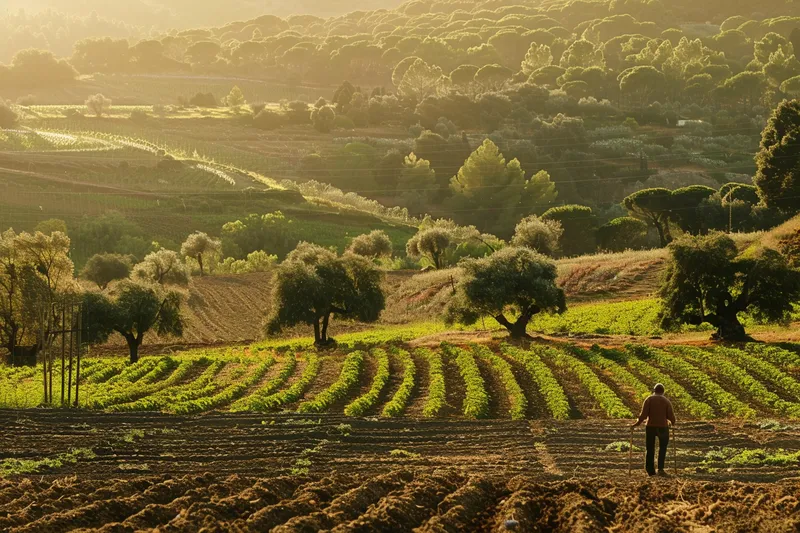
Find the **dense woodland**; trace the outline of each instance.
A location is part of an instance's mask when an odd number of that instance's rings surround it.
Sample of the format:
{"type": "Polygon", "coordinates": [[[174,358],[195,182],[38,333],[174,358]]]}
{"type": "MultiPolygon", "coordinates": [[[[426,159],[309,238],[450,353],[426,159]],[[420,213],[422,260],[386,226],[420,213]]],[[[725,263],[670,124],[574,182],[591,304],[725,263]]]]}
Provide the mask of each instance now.
{"type": "MultiPolygon", "coordinates": [[[[281,181],[283,200],[335,199],[413,229],[399,245],[383,231],[353,235],[345,255],[301,242],[300,223],[276,209],[231,219],[208,234],[200,232],[162,243],[116,212],[77,221],[47,220],[36,226],[37,234],[5,232],[3,247],[28,258],[20,273],[41,285],[40,249],[53,250],[65,266],[59,276],[72,285],[74,270],[102,290],[112,282],[127,279],[155,284],[154,294],[136,293],[138,285],[120,285],[133,302],[164,300],[179,308],[179,295],[163,287],[188,284],[191,273],[266,271],[280,262],[271,331],[302,323],[314,324],[316,340],[325,343],[331,315],[376,320],[385,301],[374,268],[447,268],[464,259],[465,278],[451,313],[453,320],[470,323],[488,314],[519,336],[534,313],[564,310],[564,296],[555,287],[555,267],[543,256],[568,257],[597,252],[664,247],[675,241],[674,250],[700,250],[730,274],[713,293],[727,295],[755,265],[786,291],[779,304],[743,297],[733,317],[707,312],[709,303],[680,291],[695,272],[675,258],[672,267],[672,321],[678,324],[696,321],[739,325],[736,313],[755,309],[771,320],[784,320],[800,287],[790,261],[796,261],[797,238],[780,243],[784,252],[740,258],[732,240],[721,240],[714,231],[747,232],[770,229],[796,214],[799,208],[800,64],[794,53],[800,46],[800,11],[794,3],[764,2],[756,7],[730,1],[707,3],[614,0],[610,2],[412,1],[393,9],[364,10],[327,18],[315,15],[265,16],[215,27],[180,30],[144,29],[111,19],[62,17],[54,13],[7,15],[9,64],[0,68],[0,93],[22,95],[0,105],[0,127],[12,129],[39,118],[35,92],[43,88],[73,87],[102,77],[226,79],[231,90],[172,95],[170,105],[132,99],[116,103],[99,93],[86,100],[85,110],[65,109],[63,122],[103,131],[121,123],[154,130],[189,109],[213,128],[211,110],[224,110],[225,127],[265,132],[277,138],[302,131],[328,141],[296,156],[287,156],[273,178],[281,181]],[[513,282],[523,263],[553,291],[544,300],[527,306],[513,299],[528,290],[509,281],[504,297],[480,294],[484,272],[506,272],[513,282]],[[315,88],[328,95],[317,100],[256,101],[238,86],[237,79],[315,88]],[[315,295],[292,292],[316,284],[338,291],[312,312],[280,303],[314,300],[315,295]],[[109,117],[115,105],[140,105],[124,119],[109,117]],[[501,310],[516,306],[520,321],[514,326],[501,310]]],[[[94,302],[117,319],[98,338],[115,330],[127,339],[133,355],[143,338],[131,338],[118,300],[94,302]]],[[[153,315],[151,327],[181,333],[174,316],[153,315]]],[[[183,164],[161,150],[158,172],[183,164]]],[[[53,295],[59,288],[41,286],[53,295]]]]}

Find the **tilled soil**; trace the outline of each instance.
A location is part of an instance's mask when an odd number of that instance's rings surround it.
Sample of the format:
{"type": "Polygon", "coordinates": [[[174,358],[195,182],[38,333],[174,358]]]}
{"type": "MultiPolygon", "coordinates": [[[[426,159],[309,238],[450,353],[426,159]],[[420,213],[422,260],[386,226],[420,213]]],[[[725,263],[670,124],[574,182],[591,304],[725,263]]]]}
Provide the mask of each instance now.
{"type": "Polygon", "coordinates": [[[512,531],[529,532],[663,531],[796,532],[800,524],[800,482],[753,484],[666,480],[624,482],[596,478],[544,481],[533,475],[504,476],[468,475],[452,471],[417,472],[399,468],[379,476],[338,474],[319,477],[272,477],[201,475],[139,477],[131,480],[109,480],[100,488],[96,482],[69,478],[25,481],[24,495],[10,487],[11,483],[0,483],[0,530],[16,533],[83,531],[129,532],[153,530],[183,532],[202,531],[273,532],[404,532],[512,531]]]}
{"type": "MultiPolygon", "coordinates": [[[[800,481],[796,464],[765,466],[728,465],[707,462],[707,452],[724,448],[797,451],[800,446],[800,428],[771,431],[726,422],[682,424],[676,433],[678,455],[669,454],[667,467],[673,477],[648,480],[642,470],[643,452],[614,451],[605,447],[631,438],[625,421],[589,420],[520,422],[505,420],[473,421],[357,418],[323,415],[304,418],[296,414],[264,415],[218,413],[198,417],[29,410],[0,412],[0,459],[49,459],[79,447],[94,453],[56,467],[44,467],[31,474],[0,478],[0,531],[181,531],[531,531],[797,531],[800,526],[800,481]]],[[[643,430],[634,434],[634,446],[644,448],[643,430]]]]}

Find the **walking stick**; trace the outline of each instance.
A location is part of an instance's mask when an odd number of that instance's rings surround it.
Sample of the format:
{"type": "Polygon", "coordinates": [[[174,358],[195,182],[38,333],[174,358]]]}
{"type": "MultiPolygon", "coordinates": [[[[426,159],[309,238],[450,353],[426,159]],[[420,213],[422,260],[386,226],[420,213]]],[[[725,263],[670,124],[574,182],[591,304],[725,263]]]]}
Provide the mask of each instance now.
{"type": "Polygon", "coordinates": [[[632,457],[633,441],[633,437],[634,429],[632,428],[630,429],[629,450],[629,468],[628,475],[630,476],[632,472],[632,457]]]}
{"type": "Polygon", "coordinates": [[[676,477],[678,476],[678,472],[677,451],[677,441],[675,435],[675,429],[674,425],[671,425],[672,430],[673,444],[673,454],[675,473],[676,477]]]}

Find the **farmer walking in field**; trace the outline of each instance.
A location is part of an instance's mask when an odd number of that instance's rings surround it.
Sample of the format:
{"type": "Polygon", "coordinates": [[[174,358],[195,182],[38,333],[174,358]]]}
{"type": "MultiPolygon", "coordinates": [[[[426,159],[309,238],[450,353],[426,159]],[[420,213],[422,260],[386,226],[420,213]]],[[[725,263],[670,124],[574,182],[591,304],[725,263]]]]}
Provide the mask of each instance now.
{"type": "Polygon", "coordinates": [[[652,395],[645,399],[637,422],[631,425],[631,431],[646,420],[646,471],[651,477],[657,474],[654,464],[655,446],[656,437],[659,443],[658,468],[657,475],[666,476],[665,465],[670,434],[670,423],[674,426],[676,422],[672,404],[668,398],[664,396],[665,388],[663,384],[659,383],[654,386],[652,395]]]}

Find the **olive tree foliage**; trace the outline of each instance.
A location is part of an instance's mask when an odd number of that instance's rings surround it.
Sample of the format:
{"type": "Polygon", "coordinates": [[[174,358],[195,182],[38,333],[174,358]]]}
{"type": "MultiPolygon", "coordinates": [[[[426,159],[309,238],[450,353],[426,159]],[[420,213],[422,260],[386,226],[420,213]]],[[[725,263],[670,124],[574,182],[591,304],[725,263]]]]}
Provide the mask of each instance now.
{"type": "Polygon", "coordinates": [[[748,339],[740,319],[740,314],[747,313],[757,320],[768,323],[784,323],[788,321],[793,308],[792,304],[800,299],[800,271],[791,269],[786,258],[775,250],[765,248],[750,250],[740,255],[734,241],[721,232],[699,237],[685,236],[673,242],[669,247],[670,255],[665,278],[660,290],[663,305],[661,315],[662,325],[667,329],[676,329],[682,324],[698,325],[707,322],[716,328],[715,339],[730,341],[742,341],[748,339]]]}
{"type": "Polygon", "coordinates": [[[98,117],[102,117],[102,115],[107,113],[112,104],[112,100],[99,93],[88,97],[85,103],[86,106],[91,113],[98,117]]]}
{"type": "MultiPolygon", "coordinates": [[[[69,257],[70,239],[62,231],[47,235],[41,232],[16,234],[12,228],[0,234],[0,347],[6,348],[11,354],[18,345],[40,345],[41,340],[36,332],[41,325],[43,305],[54,303],[75,293],[77,289],[73,276],[74,265],[69,257]]],[[[58,323],[59,317],[52,316],[53,323],[58,323]]]]}
{"type": "Polygon", "coordinates": [[[179,254],[171,250],[162,249],[146,255],[142,262],[133,267],[132,278],[138,280],[163,285],[188,285],[191,279],[189,270],[179,255],[179,254]]]}
{"type": "Polygon", "coordinates": [[[429,260],[436,269],[442,269],[445,265],[445,259],[447,251],[453,243],[453,235],[444,228],[434,227],[426,229],[422,229],[413,237],[408,242],[406,246],[406,251],[408,256],[414,259],[425,258],[429,260]]]}
{"type": "Polygon", "coordinates": [[[633,217],[620,217],[612,220],[599,228],[597,234],[599,248],[604,251],[613,252],[621,252],[627,250],[635,250],[642,249],[646,244],[648,229],[647,224],[641,220],[633,217]]]}
{"type": "Polygon", "coordinates": [[[131,262],[129,257],[120,254],[103,253],[96,254],[89,258],[81,272],[81,277],[97,285],[100,290],[105,290],[111,282],[127,278],[131,272],[131,262]]]}
{"type": "Polygon", "coordinates": [[[222,250],[222,244],[220,240],[211,237],[207,234],[203,232],[195,232],[187,237],[181,248],[181,254],[186,257],[196,260],[199,266],[201,276],[205,275],[204,265],[206,259],[214,258],[218,258],[222,250]]]}
{"type": "Polygon", "coordinates": [[[757,171],[754,182],[763,201],[769,207],[775,207],[790,212],[796,212],[800,207],[800,100],[783,101],[774,111],[762,133],[760,149],[756,156],[757,171]]]}
{"type": "Polygon", "coordinates": [[[388,235],[383,230],[375,230],[367,234],[360,235],[354,238],[347,250],[348,252],[372,259],[377,259],[383,257],[391,257],[393,250],[393,245],[388,235]]]}
{"type": "Polygon", "coordinates": [[[559,242],[564,232],[563,228],[560,222],[555,220],[545,220],[535,215],[531,215],[523,219],[517,224],[511,245],[517,247],[526,247],[547,256],[554,256],[559,250],[559,242]]]}
{"type": "Polygon", "coordinates": [[[382,272],[367,258],[349,252],[340,257],[330,250],[308,243],[300,243],[297,247],[276,270],[272,299],[272,311],[267,320],[266,329],[269,334],[279,334],[284,328],[304,324],[313,325],[316,345],[323,346],[332,343],[328,330],[331,317],[355,319],[367,323],[376,322],[385,306],[385,297],[381,286],[382,272]]]}
{"type": "Polygon", "coordinates": [[[483,316],[490,316],[507,329],[513,338],[527,337],[527,326],[534,315],[543,312],[563,313],[566,309],[565,293],[556,284],[557,270],[554,262],[530,249],[519,247],[507,247],[486,258],[466,260],[460,264],[464,271],[463,278],[458,284],[455,295],[448,307],[446,317],[449,323],[473,324],[483,316]],[[512,322],[509,316],[517,316],[516,322],[512,322]]]}
{"type": "Polygon", "coordinates": [[[105,342],[113,331],[118,333],[125,339],[129,349],[130,363],[136,363],[139,358],[139,350],[147,333],[153,332],[161,336],[172,336],[179,337],[183,335],[184,320],[181,314],[182,297],[179,292],[148,283],[142,283],[128,280],[115,287],[113,296],[100,293],[86,293],[83,298],[87,321],[88,342],[105,342]]]}

